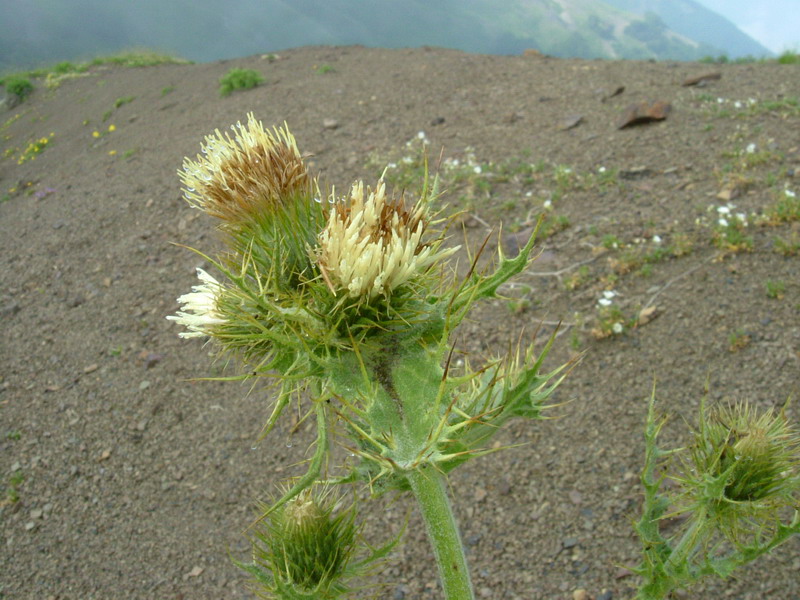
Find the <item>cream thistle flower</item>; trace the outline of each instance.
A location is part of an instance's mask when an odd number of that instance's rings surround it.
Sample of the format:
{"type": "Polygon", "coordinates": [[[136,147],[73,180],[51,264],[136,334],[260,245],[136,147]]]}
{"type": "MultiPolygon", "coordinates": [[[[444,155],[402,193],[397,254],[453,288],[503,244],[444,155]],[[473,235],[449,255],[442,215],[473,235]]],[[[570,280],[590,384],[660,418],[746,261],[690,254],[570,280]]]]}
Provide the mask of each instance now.
{"type": "Polygon", "coordinates": [[[456,249],[438,251],[439,241],[430,244],[423,242],[422,238],[429,224],[426,199],[420,199],[411,210],[407,209],[403,198],[396,200],[386,198],[385,181],[380,179],[375,190],[368,187],[365,191],[363,182],[357,182],[352,187],[349,200],[336,203],[329,213],[328,222],[318,239],[317,258],[322,275],[334,295],[342,292],[353,298],[371,299],[380,294],[388,297],[392,292],[441,259],[453,253],[456,249]]]}
{"type": "Polygon", "coordinates": [[[175,315],[168,316],[167,319],[172,320],[186,327],[190,331],[182,332],[178,335],[184,338],[201,337],[210,335],[210,329],[214,326],[225,322],[217,310],[217,301],[222,288],[218,281],[202,269],[197,268],[197,274],[202,283],[192,287],[192,292],[179,297],[178,301],[183,305],[182,309],[175,315]]]}
{"type": "Polygon", "coordinates": [[[197,155],[196,162],[186,157],[179,175],[183,184],[186,198],[191,205],[234,225],[256,218],[265,212],[273,212],[279,207],[301,196],[308,198],[312,195],[313,183],[297,147],[295,139],[286,127],[276,128],[271,132],[264,129],[262,123],[249,113],[246,127],[239,122],[231,127],[234,137],[216,130],[214,135],[206,136],[202,149],[203,156],[197,155]]]}

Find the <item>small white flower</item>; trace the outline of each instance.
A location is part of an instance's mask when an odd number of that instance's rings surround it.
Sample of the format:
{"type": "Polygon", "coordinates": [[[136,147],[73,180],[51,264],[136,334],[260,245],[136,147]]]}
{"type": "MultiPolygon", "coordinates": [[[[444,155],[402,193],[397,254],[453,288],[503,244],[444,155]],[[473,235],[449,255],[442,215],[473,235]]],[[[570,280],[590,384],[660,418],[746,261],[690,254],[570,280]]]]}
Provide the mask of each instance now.
{"type": "Polygon", "coordinates": [[[738,101],[735,101],[734,106],[734,107],[738,109],[742,108],[742,102],[738,101]]]}
{"type": "Polygon", "coordinates": [[[217,311],[217,299],[222,286],[210,275],[202,269],[197,268],[197,274],[202,283],[192,287],[192,292],[179,297],[177,301],[183,305],[176,315],[167,316],[167,320],[172,320],[186,327],[189,331],[179,333],[179,336],[184,338],[201,337],[210,335],[209,327],[226,322],[217,311]]]}
{"type": "Polygon", "coordinates": [[[606,171],[606,167],[602,166],[598,168],[598,173],[605,173],[606,171]]]}
{"type": "Polygon", "coordinates": [[[652,238],[652,242],[655,244],[661,244],[662,240],[661,236],[655,235],[652,238]]]}
{"type": "Polygon", "coordinates": [[[611,299],[617,296],[618,295],[616,291],[612,290],[604,290],[603,292],[603,296],[607,299],[611,299]]]}
{"type": "Polygon", "coordinates": [[[746,214],[741,212],[739,212],[735,215],[738,221],[746,225],[746,214]]]}
{"type": "Polygon", "coordinates": [[[718,97],[717,99],[717,103],[720,104],[724,103],[725,101],[725,99],[721,97],[718,97]]]}
{"type": "Polygon", "coordinates": [[[730,214],[731,210],[729,206],[720,206],[716,209],[719,214],[726,214],[724,215],[730,214]]]}
{"type": "Polygon", "coordinates": [[[552,200],[550,199],[546,199],[543,203],[543,208],[547,210],[551,209],[552,207],[552,200]]]}
{"type": "Polygon", "coordinates": [[[785,189],[784,191],[784,195],[788,198],[795,198],[796,196],[795,192],[789,189],[785,189]]]}
{"type": "Polygon", "coordinates": [[[417,134],[417,138],[421,140],[426,140],[426,133],[423,131],[419,131],[417,134]]]}
{"type": "Polygon", "coordinates": [[[728,222],[727,219],[723,218],[719,218],[718,220],[718,224],[722,227],[726,227],[728,226],[728,222]]]}
{"type": "Polygon", "coordinates": [[[620,334],[623,332],[624,328],[622,324],[618,322],[613,324],[612,329],[613,333],[616,334],[620,334]]]}
{"type": "Polygon", "coordinates": [[[755,143],[750,143],[746,148],[746,153],[751,154],[755,153],[757,147],[755,143]]]}
{"type": "Polygon", "coordinates": [[[605,307],[609,306],[612,304],[612,300],[611,300],[607,298],[601,298],[598,300],[598,304],[605,307]]]}
{"type": "Polygon", "coordinates": [[[480,174],[482,171],[482,167],[479,165],[475,165],[473,168],[473,172],[476,174],[480,174]]]}

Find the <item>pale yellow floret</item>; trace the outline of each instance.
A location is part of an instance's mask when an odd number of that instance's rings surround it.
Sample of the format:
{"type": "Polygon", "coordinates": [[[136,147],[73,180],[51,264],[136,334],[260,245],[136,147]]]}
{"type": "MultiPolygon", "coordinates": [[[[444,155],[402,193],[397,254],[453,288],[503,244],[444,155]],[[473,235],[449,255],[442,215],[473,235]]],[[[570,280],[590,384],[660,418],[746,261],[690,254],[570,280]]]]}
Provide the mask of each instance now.
{"type": "Polygon", "coordinates": [[[385,182],[380,180],[375,190],[365,189],[363,182],[354,183],[348,200],[336,204],[330,213],[326,227],[319,236],[318,261],[326,280],[334,293],[343,292],[354,298],[372,298],[381,294],[386,296],[454,250],[438,252],[435,245],[426,245],[422,240],[427,223],[426,205],[421,200],[409,212],[401,200],[387,202],[385,182]]]}
{"type": "Polygon", "coordinates": [[[225,322],[217,310],[217,301],[221,288],[220,284],[210,275],[202,269],[198,268],[197,274],[202,283],[192,287],[192,292],[179,297],[177,301],[183,305],[176,315],[167,316],[167,319],[172,320],[186,327],[189,330],[178,335],[184,338],[201,337],[210,335],[210,328],[214,326],[225,322]]]}

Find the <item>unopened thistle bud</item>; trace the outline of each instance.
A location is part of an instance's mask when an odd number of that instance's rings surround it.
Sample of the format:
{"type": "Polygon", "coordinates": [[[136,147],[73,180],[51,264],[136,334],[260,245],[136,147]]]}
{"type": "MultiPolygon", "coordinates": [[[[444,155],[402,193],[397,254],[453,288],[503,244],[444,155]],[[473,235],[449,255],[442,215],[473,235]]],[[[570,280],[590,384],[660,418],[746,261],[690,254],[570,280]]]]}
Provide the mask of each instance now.
{"type": "Polygon", "coordinates": [[[421,199],[410,209],[406,207],[404,199],[387,199],[385,185],[382,178],[375,189],[365,188],[363,182],[354,183],[347,201],[335,203],[330,212],[326,226],[320,234],[316,253],[319,266],[326,283],[335,295],[343,294],[355,298],[368,300],[380,295],[387,297],[400,286],[409,282],[455,249],[439,251],[440,239],[429,243],[422,240],[429,223],[426,199],[421,199]]]}
{"type": "Polygon", "coordinates": [[[346,589],[341,579],[348,575],[347,566],[356,549],[357,533],[354,506],[339,511],[339,503],[325,491],[317,492],[307,489],[269,516],[257,532],[258,541],[254,547],[255,563],[268,568],[278,589],[290,589],[296,593],[307,594],[314,591],[318,598],[333,598],[346,589]]]}
{"type": "Polygon", "coordinates": [[[299,198],[308,200],[312,197],[313,183],[292,134],[285,128],[276,128],[270,133],[250,112],[246,126],[239,123],[231,127],[235,137],[220,132],[207,136],[196,161],[186,158],[179,175],[183,184],[186,198],[190,204],[231,225],[236,226],[275,211],[299,198]]]}

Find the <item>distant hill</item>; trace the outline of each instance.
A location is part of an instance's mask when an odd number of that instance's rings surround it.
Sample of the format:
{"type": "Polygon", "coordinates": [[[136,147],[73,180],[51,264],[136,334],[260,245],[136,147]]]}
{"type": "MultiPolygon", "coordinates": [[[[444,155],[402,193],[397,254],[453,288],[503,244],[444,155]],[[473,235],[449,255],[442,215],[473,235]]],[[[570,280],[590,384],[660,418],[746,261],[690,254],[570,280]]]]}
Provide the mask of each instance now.
{"type": "Polygon", "coordinates": [[[694,60],[707,55],[765,55],[770,53],[722,17],[690,0],[449,0],[230,0],[222,10],[214,0],[137,0],[41,0],[35,3],[0,0],[4,24],[0,36],[0,68],[4,71],[32,67],[67,59],[78,60],[131,47],[149,47],[201,62],[276,51],[295,46],[357,44],[386,47],[441,46],[488,54],[515,54],[529,48],[562,57],[694,60]]]}
{"type": "Polygon", "coordinates": [[[731,58],[750,56],[758,57],[771,56],[772,52],[736,27],[731,21],[693,0],[604,0],[619,9],[643,16],[649,13],[655,14],[672,30],[695,41],[719,48],[731,58]]]}

